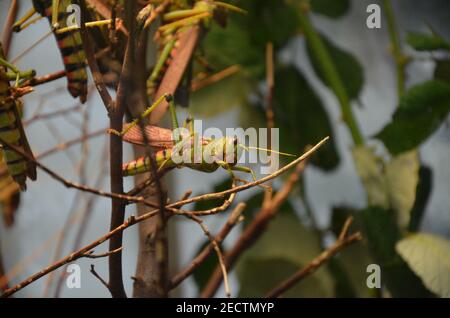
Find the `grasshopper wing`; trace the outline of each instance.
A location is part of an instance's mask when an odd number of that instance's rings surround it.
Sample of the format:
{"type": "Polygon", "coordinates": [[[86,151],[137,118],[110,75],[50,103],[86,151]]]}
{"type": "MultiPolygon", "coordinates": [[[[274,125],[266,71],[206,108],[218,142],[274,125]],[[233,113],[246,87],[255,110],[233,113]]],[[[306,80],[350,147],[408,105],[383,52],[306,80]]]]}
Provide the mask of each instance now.
{"type": "MultiPolygon", "coordinates": [[[[150,125],[148,125],[144,128],[147,139],[147,145],[158,150],[172,148],[174,144],[172,137],[172,130],[150,125]]],[[[145,146],[146,144],[140,126],[136,125],[131,128],[123,137],[123,140],[136,145],[145,146]]]]}

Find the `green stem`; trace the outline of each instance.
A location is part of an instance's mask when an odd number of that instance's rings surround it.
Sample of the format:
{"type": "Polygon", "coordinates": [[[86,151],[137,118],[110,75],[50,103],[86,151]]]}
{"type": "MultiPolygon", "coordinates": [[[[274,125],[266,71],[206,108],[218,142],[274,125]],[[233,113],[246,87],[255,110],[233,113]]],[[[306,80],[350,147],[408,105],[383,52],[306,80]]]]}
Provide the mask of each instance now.
{"type": "Polygon", "coordinates": [[[316,57],[320,67],[329,85],[338,99],[341,108],[343,119],[347,125],[351,133],[355,145],[362,145],[364,142],[360,131],[355,119],[348,96],[342,81],[332,60],[330,55],[318,33],[315,29],[310,20],[307,10],[301,7],[300,23],[307,41],[308,41],[311,48],[316,57]]]}
{"type": "Polygon", "coordinates": [[[392,5],[390,0],[384,0],[384,7],[386,14],[389,33],[394,59],[396,64],[397,82],[397,89],[399,97],[403,95],[405,88],[405,73],[406,59],[402,52],[402,49],[400,44],[399,37],[392,5]]]}

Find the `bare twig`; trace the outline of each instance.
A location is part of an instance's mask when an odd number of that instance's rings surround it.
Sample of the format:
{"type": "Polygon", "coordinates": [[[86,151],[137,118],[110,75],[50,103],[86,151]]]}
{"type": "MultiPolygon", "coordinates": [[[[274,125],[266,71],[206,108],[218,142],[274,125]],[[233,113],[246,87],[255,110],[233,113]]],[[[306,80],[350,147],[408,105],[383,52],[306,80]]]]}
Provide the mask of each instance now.
{"type": "Polygon", "coordinates": [[[30,79],[23,83],[22,86],[37,86],[48,83],[66,76],[66,70],[61,70],[63,71],[59,71],[45,75],[43,76],[30,79]]]}
{"type": "Polygon", "coordinates": [[[107,130],[106,128],[103,128],[81,136],[63,143],[59,144],[54,147],[47,150],[37,155],[36,154],[36,159],[41,159],[48,156],[58,152],[61,151],[65,150],[70,147],[92,138],[100,136],[105,135],[107,130]]]}
{"type": "Polygon", "coordinates": [[[151,15],[149,16],[145,22],[144,27],[144,29],[149,27],[155,20],[166,8],[170,3],[173,0],[164,0],[156,9],[152,11],[151,15]]]}
{"type": "Polygon", "coordinates": [[[212,75],[206,78],[199,80],[193,82],[190,88],[191,91],[194,92],[213,84],[239,72],[241,68],[240,65],[233,65],[229,67],[212,75]]]}
{"type": "Polygon", "coordinates": [[[93,254],[94,251],[90,251],[86,253],[85,253],[84,257],[94,259],[108,257],[114,254],[122,252],[123,248],[124,247],[120,247],[120,248],[110,251],[100,254],[93,254]]]}
{"type": "Polygon", "coordinates": [[[314,273],[317,269],[328,261],[332,257],[340,251],[346,247],[361,240],[362,236],[360,232],[355,233],[351,235],[348,235],[348,231],[352,221],[352,218],[348,218],[336,242],[324,251],[318,256],[314,259],[305,267],[301,269],[283,282],[267,294],[266,297],[271,298],[279,297],[281,295],[306,277],[314,273]]]}
{"type": "MultiPolygon", "coordinates": [[[[89,218],[92,212],[94,203],[98,196],[91,196],[86,203],[84,210],[81,215],[81,219],[78,231],[77,233],[71,250],[79,250],[83,236],[86,230],[88,224],[89,218]]],[[[102,168],[99,172],[94,187],[99,188],[104,180],[107,169],[106,159],[107,155],[107,145],[105,144],[102,157],[104,158],[102,168]]],[[[63,283],[63,278],[66,272],[64,269],[61,273],[57,282],[54,297],[58,299],[63,283]]],[[[55,253],[55,257],[53,262],[56,262],[60,256],[59,252],[55,253]]]]}
{"type": "MultiPolygon", "coordinates": [[[[171,279],[171,283],[170,288],[172,289],[176,287],[196,270],[207,258],[213,250],[212,244],[210,244],[202,250],[191,262],[191,263],[182,270],[171,279]]],[[[217,244],[221,244],[226,237],[232,229],[239,221],[242,213],[246,206],[245,203],[239,203],[230,215],[226,223],[220,231],[218,235],[213,239],[217,244]]]]}
{"type": "Polygon", "coordinates": [[[198,217],[193,214],[186,214],[185,216],[191,219],[197,223],[201,228],[207,237],[216,253],[218,258],[219,264],[220,267],[222,272],[224,283],[225,290],[225,294],[229,297],[231,296],[230,288],[229,287],[227,271],[224,262],[223,255],[221,251],[218,243],[211,234],[209,230],[201,218],[198,217]]]}
{"type": "Polygon", "coordinates": [[[103,285],[111,292],[109,285],[95,270],[95,268],[94,264],[91,264],[90,272],[99,280],[102,284],[103,285]]]}
{"type": "Polygon", "coordinates": [[[81,104],[77,104],[73,106],[63,109],[59,109],[55,111],[46,113],[44,114],[36,114],[34,115],[30,118],[24,121],[23,122],[23,126],[27,126],[39,120],[45,120],[60,116],[62,116],[66,115],[70,113],[79,111],[83,106],[81,104]]]}

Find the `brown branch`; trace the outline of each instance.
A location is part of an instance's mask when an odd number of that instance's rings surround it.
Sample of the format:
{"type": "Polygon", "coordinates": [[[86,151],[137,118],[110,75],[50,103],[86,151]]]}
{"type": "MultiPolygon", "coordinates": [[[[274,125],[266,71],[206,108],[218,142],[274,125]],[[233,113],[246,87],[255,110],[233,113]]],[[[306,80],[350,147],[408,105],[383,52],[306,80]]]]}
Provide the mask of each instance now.
{"type": "Polygon", "coordinates": [[[9,53],[11,40],[12,38],[13,29],[12,27],[16,19],[18,11],[19,11],[19,2],[16,0],[12,0],[9,9],[5,24],[3,28],[2,37],[2,43],[4,54],[4,55],[7,59],[9,53]]]}
{"type": "Polygon", "coordinates": [[[24,126],[28,126],[34,122],[40,120],[45,120],[60,116],[62,116],[75,112],[79,111],[83,106],[81,104],[77,104],[77,105],[63,109],[59,109],[55,111],[50,112],[43,114],[39,114],[39,113],[34,115],[30,118],[22,122],[24,126]]]}
{"type": "MultiPolygon", "coordinates": [[[[7,297],[27,286],[38,279],[66,264],[74,260],[84,256],[84,254],[112,237],[123,232],[127,228],[134,224],[144,221],[156,215],[159,211],[159,209],[155,209],[136,218],[132,216],[126,221],[102,237],[68,256],[33,275],[29,277],[17,285],[7,290],[1,297],[7,297]]],[[[254,182],[253,182],[224,191],[202,195],[186,199],[170,204],[166,205],[165,209],[169,211],[170,208],[179,207],[187,204],[206,200],[222,198],[228,194],[240,192],[268,181],[278,176],[307,158],[317,150],[322,144],[328,140],[328,136],[303,155],[284,167],[274,173],[254,182]]],[[[132,197],[126,199],[141,203],[147,203],[146,199],[132,197]]],[[[18,149],[9,145],[9,147],[23,155],[26,159],[31,160],[30,156],[22,152],[18,149]]],[[[0,143],[7,147],[8,146],[0,137],[0,143]]],[[[42,167],[39,163],[38,167],[42,167]]]]}
{"type": "Polygon", "coordinates": [[[212,246],[216,253],[218,258],[220,268],[222,272],[225,288],[225,293],[227,297],[231,297],[231,294],[228,281],[228,276],[224,261],[223,255],[221,251],[218,243],[211,234],[209,230],[201,218],[198,217],[193,214],[186,214],[185,216],[197,223],[199,225],[206,236],[211,243],[209,244],[212,246]]]}
{"type": "MultiPolygon", "coordinates": [[[[110,128],[118,131],[122,131],[122,124],[125,108],[126,93],[130,76],[130,72],[129,65],[132,60],[130,56],[134,43],[134,30],[131,30],[131,34],[128,38],[126,53],[118,88],[116,102],[113,101],[106,87],[96,59],[94,51],[85,26],[85,18],[87,11],[85,1],[78,1],[81,9],[81,35],[85,52],[89,67],[91,70],[95,84],[110,118],[110,128]]],[[[110,134],[110,180],[111,192],[121,194],[123,193],[122,160],[123,151],[121,139],[117,136],[110,134]]],[[[109,283],[110,289],[114,298],[126,298],[125,290],[123,285],[121,253],[117,253],[110,256],[109,261],[109,283]]],[[[110,230],[114,229],[123,222],[125,214],[125,206],[124,202],[113,198],[111,201],[111,219],[110,230]]],[[[114,250],[122,246],[122,237],[120,233],[110,241],[109,249],[114,250]]],[[[131,8],[135,7],[135,1],[131,1],[131,8]]]]}
{"type": "Polygon", "coordinates": [[[84,0],[76,0],[77,4],[81,7],[81,19],[80,32],[87,61],[92,74],[95,85],[99,94],[108,113],[110,115],[114,106],[114,102],[111,96],[108,91],[103,79],[103,77],[100,71],[92,44],[92,43],[85,25],[85,17],[87,10],[84,0]]]}
{"type": "Polygon", "coordinates": [[[88,252],[84,255],[84,257],[94,259],[108,257],[114,254],[122,252],[123,248],[124,247],[120,247],[120,248],[110,251],[100,254],[93,254],[94,251],[93,250],[88,252]]]}
{"type": "Polygon", "coordinates": [[[80,143],[86,140],[106,134],[107,129],[103,128],[79,137],[73,139],[63,143],[61,143],[52,148],[49,149],[37,155],[36,154],[36,159],[41,159],[48,156],[58,152],[61,151],[68,149],[70,147],[80,143]]]}
{"type": "Polygon", "coordinates": [[[266,295],[267,298],[275,298],[281,296],[285,292],[295,285],[308,276],[312,274],[320,267],[324,264],[332,257],[340,251],[346,247],[361,240],[362,236],[360,232],[355,233],[351,235],[348,235],[348,230],[352,221],[351,217],[347,219],[347,220],[336,242],[324,251],[318,256],[314,259],[305,267],[301,269],[290,277],[288,278],[275,288],[266,295]]]}
{"type": "Polygon", "coordinates": [[[94,264],[91,264],[90,272],[99,280],[102,284],[103,285],[111,292],[111,290],[108,283],[95,271],[95,267],[94,264]]]}
{"type": "Polygon", "coordinates": [[[199,80],[193,82],[190,88],[191,92],[195,92],[224,79],[239,72],[241,69],[240,65],[233,65],[231,66],[226,68],[206,78],[199,80]]]}
{"type": "MultiPolygon", "coordinates": [[[[94,203],[98,196],[91,196],[88,200],[82,213],[80,224],[71,250],[76,250],[80,248],[81,242],[85,232],[88,225],[89,218],[92,212],[94,203]]],[[[99,188],[103,183],[107,169],[107,165],[106,163],[108,153],[107,150],[107,144],[105,144],[102,152],[102,156],[104,164],[97,177],[94,187],[99,188]]],[[[63,283],[63,277],[67,271],[63,269],[59,278],[56,285],[54,296],[55,298],[59,297],[63,283]]],[[[53,261],[54,263],[60,258],[60,252],[57,248],[55,251],[55,257],[53,261]]],[[[78,202],[77,197],[74,202],[78,202]]],[[[49,278],[49,284],[51,283],[49,278]]],[[[52,276],[50,273],[49,277],[52,276]]]]}
{"type": "MultiPolygon", "coordinates": [[[[182,270],[171,279],[170,289],[174,289],[176,287],[188,277],[206,260],[213,250],[214,248],[212,244],[210,244],[202,250],[191,262],[191,263],[182,270]]],[[[245,203],[239,203],[230,215],[226,223],[214,239],[217,244],[221,244],[226,237],[232,229],[239,221],[242,213],[246,206],[245,203]]]]}
{"type": "Polygon", "coordinates": [[[58,71],[53,73],[47,74],[43,76],[33,78],[26,81],[21,85],[24,86],[33,86],[33,87],[48,83],[66,76],[66,72],[67,71],[63,70],[62,71],[58,71]]]}
{"type": "Polygon", "coordinates": [[[164,0],[156,9],[152,11],[152,12],[145,22],[144,27],[144,29],[149,27],[155,20],[166,8],[170,3],[173,0],[164,0]]]}
{"type": "MultiPolygon", "coordinates": [[[[91,7],[93,7],[95,11],[105,19],[113,19],[112,12],[109,7],[100,1],[98,0],[87,0],[87,1],[91,7]]],[[[119,24],[119,29],[124,35],[128,37],[129,33],[125,26],[123,24],[119,24]]]]}

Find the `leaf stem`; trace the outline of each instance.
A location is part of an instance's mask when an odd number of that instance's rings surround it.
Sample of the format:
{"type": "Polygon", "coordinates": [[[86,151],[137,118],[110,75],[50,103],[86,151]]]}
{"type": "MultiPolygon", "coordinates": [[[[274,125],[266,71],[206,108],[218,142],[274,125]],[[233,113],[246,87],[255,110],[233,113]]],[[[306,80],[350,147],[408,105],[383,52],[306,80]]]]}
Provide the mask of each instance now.
{"type": "Polygon", "coordinates": [[[308,14],[309,9],[304,2],[300,9],[299,20],[307,41],[308,41],[313,52],[316,56],[320,67],[329,85],[338,99],[344,120],[350,130],[355,145],[362,145],[364,142],[361,133],[354,117],[349,98],[342,81],[332,60],[330,55],[318,33],[315,29],[311,22],[308,14]]]}
{"type": "Polygon", "coordinates": [[[399,37],[396,23],[391,1],[389,0],[384,0],[384,7],[386,15],[389,33],[392,49],[392,53],[396,64],[397,82],[397,91],[399,97],[403,95],[405,88],[405,68],[407,59],[403,54],[399,39],[399,37]]]}

